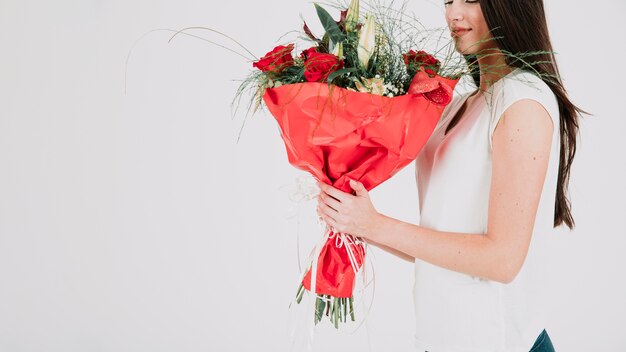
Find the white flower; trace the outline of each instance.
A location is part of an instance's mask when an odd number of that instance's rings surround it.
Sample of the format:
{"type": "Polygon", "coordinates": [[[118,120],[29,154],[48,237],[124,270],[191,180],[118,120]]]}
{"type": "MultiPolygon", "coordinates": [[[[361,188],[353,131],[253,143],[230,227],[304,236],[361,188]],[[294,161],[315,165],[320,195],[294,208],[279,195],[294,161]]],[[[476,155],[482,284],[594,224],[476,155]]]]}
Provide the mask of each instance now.
{"type": "Polygon", "coordinates": [[[331,53],[341,59],[342,57],[343,59],[343,46],[341,41],[340,43],[335,46],[333,52],[331,53]]]}
{"type": "Polygon", "coordinates": [[[349,6],[345,21],[345,27],[347,32],[351,32],[354,31],[358,22],[359,16],[359,0],[352,0],[349,6]]]}
{"type": "Polygon", "coordinates": [[[374,21],[374,17],[369,14],[366,15],[365,25],[361,29],[359,37],[359,42],[357,50],[358,59],[362,67],[367,71],[369,61],[374,51],[375,47],[376,21],[374,21]]]}

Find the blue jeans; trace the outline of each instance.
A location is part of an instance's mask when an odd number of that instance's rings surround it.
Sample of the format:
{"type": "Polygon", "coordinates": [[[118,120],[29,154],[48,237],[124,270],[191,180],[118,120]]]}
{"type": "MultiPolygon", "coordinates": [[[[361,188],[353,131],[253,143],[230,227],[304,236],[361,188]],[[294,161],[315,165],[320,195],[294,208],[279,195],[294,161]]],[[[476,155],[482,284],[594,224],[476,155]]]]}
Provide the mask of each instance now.
{"type": "Polygon", "coordinates": [[[548,334],[545,329],[540,333],[540,334],[531,348],[529,352],[555,352],[555,350],[550,338],[548,334]]]}
{"type": "MultiPolygon", "coordinates": [[[[529,352],[555,352],[555,350],[551,340],[546,330],[544,328],[543,330],[537,338],[530,350],[529,352]]],[[[429,351],[424,351],[427,352],[429,351]]]]}

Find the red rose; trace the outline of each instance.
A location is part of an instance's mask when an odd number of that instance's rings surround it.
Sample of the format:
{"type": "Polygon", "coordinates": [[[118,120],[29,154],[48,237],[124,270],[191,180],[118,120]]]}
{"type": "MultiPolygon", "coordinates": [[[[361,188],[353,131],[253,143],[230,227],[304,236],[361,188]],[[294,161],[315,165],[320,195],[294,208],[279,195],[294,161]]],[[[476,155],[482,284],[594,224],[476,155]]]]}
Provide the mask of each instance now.
{"type": "Polygon", "coordinates": [[[431,75],[435,75],[440,67],[440,62],[434,57],[426,52],[421,50],[417,52],[410,50],[409,52],[403,55],[404,61],[407,66],[415,65],[417,70],[421,67],[425,67],[426,72],[431,75]]]}
{"type": "Polygon", "coordinates": [[[332,54],[313,52],[311,52],[304,64],[304,76],[307,81],[312,82],[323,82],[327,81],[328,77],[331,73],[340,69],[344,66],[343,60],[332,54]]]}
{"type": "Polygon", "coordinates": [[[300,57],[306,60],[310,57],[311,53],[313,53],[317,52],[317,47],[312,47],[302,51],[300,55],[300,57]]]}
{"type": "Polygon", "coordinates": [[[269,72],[279,73],[285,68],[289,66],[293,65],[293,58],[291,53],[294,47],[294,44],[290,44],[286,46],[278,46],[276,47],[259,60],[253,63],[253,67],[257,68],[264,72],[269,72]]]}

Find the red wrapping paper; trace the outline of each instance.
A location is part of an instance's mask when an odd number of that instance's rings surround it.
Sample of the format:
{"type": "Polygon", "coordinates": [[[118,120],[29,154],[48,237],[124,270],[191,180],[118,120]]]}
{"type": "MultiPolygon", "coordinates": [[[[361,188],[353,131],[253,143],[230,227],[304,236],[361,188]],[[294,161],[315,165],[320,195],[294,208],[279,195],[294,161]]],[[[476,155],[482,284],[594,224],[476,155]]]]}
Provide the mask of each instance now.
{"type": "MultiPolygon", "coordinates": [[[[331,230],[329,238],[324,244],[321,250],[318,261],[316,288],[316,293],[330,295],[334,297],[348,298],[352,296],[354,281],[356,274],[351,265],[346,248],[338,246],[334,236],[334,231],[331,230]]],[[[351,243],[347,245],[354,254],[357,267],[361,267],[365,257],[365,248],[360,244],[351,243]]],[[[311,270],[306,273],[302,283],[306,289],[310,291],[311,270]]]]}
{"type": "MultiPolygon", "coordinates": [[[[325,83],[306,82],[265,89],[263,99],[269,110],[278,122],[290,164],[312,174],[314,178],[348,193],[354,194],[347,179],[360,181],[368,191],[391,177],[415,159],[433,132],[445,106],[433,103],[425,94],[409,94],[393,97],[389,97],[354,91],[325,83]]],[[[345,246],[337,247],[335,238],[331,233],[318,258],[316,293],[330,295],[334,297],[352,297],[355,274],[350,264],[345,246]]],[[[446,90],[451,93],[458,80],[436,76],[411,84],[428,82],[437,85],[447,85],[446,90]]],[[[365,251],[362,244],[351,245],[359,268],[363,264],[365,251]]],[[[303,281],[305,288],[310,291],[310,269],[303,281]]],[[[418,91],[413,87],[408,92],[418,91]]]]}

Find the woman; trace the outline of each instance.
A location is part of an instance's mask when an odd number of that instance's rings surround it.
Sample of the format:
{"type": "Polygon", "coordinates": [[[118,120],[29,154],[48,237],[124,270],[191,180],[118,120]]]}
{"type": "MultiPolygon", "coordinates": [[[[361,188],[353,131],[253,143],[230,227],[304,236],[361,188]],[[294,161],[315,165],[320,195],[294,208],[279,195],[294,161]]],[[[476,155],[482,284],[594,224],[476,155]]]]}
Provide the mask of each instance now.
{"type": "Polygon", "coordinates": [[[570,168],[575,154],[578,129],[577,113],[584,113],[569,100],[561,82],[549,39],[542,0],[445,0],[446,18],[458,51],[466,58],[477,88],[475,92],[457,97],[447,106],[435,130],[416,160],[416,171],[420,208],[420,226],[406,223],[379,213],[375,210],[363,185],[356,181],[349,182],[356,195],[343,192],[329,185],[319,183],[318,214],[336,230],[361,236],[367,242],[415,263],[414,295],[416,320],[415,344],[418,351],[442,352],[471,351],[482,352],[555,351],[546,330],[546,322],[537,305],[541,292],[532,292],[533,282],[542,271],[534,250],[552,228],[565,224],[572,230],[574,223],[566,194],[570,168]],[[532,58],[532,63],[510,53],[544,52],[532,58]]]}

